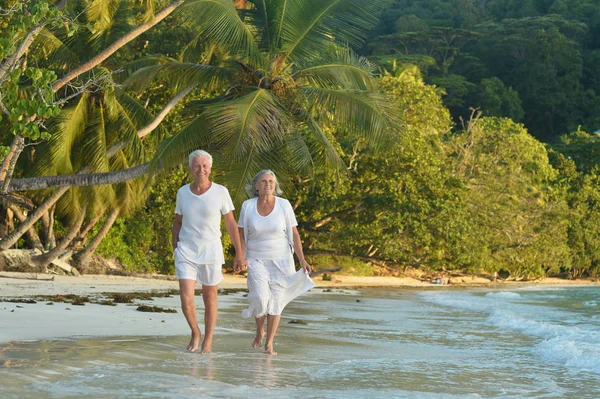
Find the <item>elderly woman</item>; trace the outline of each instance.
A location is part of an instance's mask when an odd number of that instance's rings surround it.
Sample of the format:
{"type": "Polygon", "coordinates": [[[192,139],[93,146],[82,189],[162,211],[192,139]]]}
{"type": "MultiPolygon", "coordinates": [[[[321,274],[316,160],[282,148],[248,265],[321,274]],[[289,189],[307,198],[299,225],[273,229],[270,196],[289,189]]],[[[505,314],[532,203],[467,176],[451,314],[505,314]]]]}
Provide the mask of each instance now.
{"type": "Polygon", "coordinates": [[[264,322],[267,318],[267,337],[265,345],[265,353],[276,356],[273,345],[273,340],[279,324],[281,312],[288,303],[296,297],[315,286],[309,276],[311,267],[304,258],[301,241],[297,229],[297,224],[293,209],[289,201],[277,196],[282,193],[275,175],[271,170],[263,170],[256,175],[247,190],[249,195],[253,197],[243,203],[238,224],[242,243],[246,248],[245,252],[248,265],[248,295],[249,307],[242,312],[243,318],[255,317],[257,332],[252,344],[254,348],[260,348],[264,334],[264,322]],[[295,273],[293,254],[295,252],[302,269],[295,273]]]}

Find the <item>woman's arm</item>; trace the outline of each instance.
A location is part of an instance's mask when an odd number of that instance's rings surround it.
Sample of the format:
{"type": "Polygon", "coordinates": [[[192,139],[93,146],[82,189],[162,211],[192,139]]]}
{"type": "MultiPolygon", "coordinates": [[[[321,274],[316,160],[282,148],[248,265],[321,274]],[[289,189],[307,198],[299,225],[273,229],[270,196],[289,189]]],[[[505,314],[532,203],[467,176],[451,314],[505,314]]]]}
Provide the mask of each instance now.
{"type": "Polygon", "coordinates": [[[297,228],[294,226],[292,229],[294,248],[295,253],[303,270],[308,273],[312,272],[312,267],[307,263],[304,257],[302,246],[302,244],[297,228]]]}

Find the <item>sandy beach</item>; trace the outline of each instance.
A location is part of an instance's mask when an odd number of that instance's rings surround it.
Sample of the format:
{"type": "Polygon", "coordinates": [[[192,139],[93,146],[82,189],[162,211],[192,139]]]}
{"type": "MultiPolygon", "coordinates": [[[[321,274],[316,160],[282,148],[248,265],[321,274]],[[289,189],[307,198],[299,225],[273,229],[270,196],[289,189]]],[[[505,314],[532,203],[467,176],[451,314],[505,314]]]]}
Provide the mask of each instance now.
{"type": "MultiPolygon", "coordinates": [[[[133,277],[104,275],[54,276],[40,274],[0,272],[0,342],[62,338],[78,336],[188,335],[188,329],[183,321],[178,295],[148,300],[136,299],[130,304],[119,303],[114,306],[104,306],[97,303],[88,303],[80,306],[67,302],[55,302],[47,296],[77,295],[91,298],[97,302],[105,297],[104,293],[166,292],[178,289],[178,282],[171,276],[133,277]],[[136,311],[141,303],[176,310],[178,313],[147,313],[136,311]],[[28,298],[37,299],[37,303],[23,303],[28,298]]],[[[464,278],[464,282],[452,286],[427,283],[413,278],[340,276],[336,275],[331,281],[323,281],[321,276],[314,277],[316,288],[312,290],[319,293],[331,288],[333,293],[351,289],[373,287],[408,289],[459,289],[463,287],[486,287],[492,289],[516,289],[535,285],[540,287],[581,286],[600,286],[598,282],[549,279],[536,282],[506,282],[492,283],[487,279],[471,277],[464,278]]],[[[225,293],[230,289],[246,289],[246,277],[238,275],[226,275],[219,288],[225,293]]],[[[240,293],[235,295],[219,295],[219,309],[229,309],[234,302],[239,307],[240,293]]],[[[202,302],[199,297],[197,301],[198,310],[202,308],[202,302]]]]}
{"type": "MultiPolygon", "coordinates": [[[[84,295],[98,294],[105,292],[140,292],[165,291],[178,289],[178,283],[174,276],[135,277],[106,275],[56,276],[30,273],[0,272],[0,298],[25,297],[44,295],[63,295],[67,294],[84,295]]],[[[325,281],[319,276],[313,278],[318,288],[381,287],[415,288],[432,287],[449,287],[448,285],[440,286],[409,277],[372,277],[335,275],[332,281],[325,281]]],[[[485,278],[468,276],[456,280],[455,287],[467,287],[488,286],[492,287],[525,286],[531,285],[552,287],[559,286],[600,286],[600,282],[595,282],[588,280],[570,280],[555,278],[547,278],[542,280],[526,282],[504,281],[494,283],[485,278]]],[[[222,289],[246,289],[246,277],[239,275],[232,275],[226,274],[223,281],[218,285],[222,289]]]]}

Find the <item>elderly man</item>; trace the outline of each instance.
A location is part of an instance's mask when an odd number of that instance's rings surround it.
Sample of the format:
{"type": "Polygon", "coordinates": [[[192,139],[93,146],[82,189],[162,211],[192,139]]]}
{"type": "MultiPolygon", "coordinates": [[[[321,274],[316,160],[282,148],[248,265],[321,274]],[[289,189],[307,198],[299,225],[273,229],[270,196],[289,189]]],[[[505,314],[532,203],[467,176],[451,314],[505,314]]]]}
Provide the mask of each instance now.
{"type": "Polygon", "coordinates": [[[177,193],[175,218],[172,229],[172,239],[177,277],[179,281],[182,309],[187,322],[191,329],[191,340],[187,348],[190,352],[197,350],[201,339],[201,333],[197,322],[194,298],[195,285],[198,280],[202,285],[202,294],[205,307],[204,319],[205,325],[205,333],[201,348],[201,353],[211,353],[213,334],[217,318],[217,298],[218,284],[223,278],[221,269],[224,262],[224,257],[221,239],[220,223],[222,214],[236,252],[233,270],[240,271],[245,267],[246,262],[233,212],[234,207],[228,191],[225,187],[210,181],[210,176],[212,165],[212,157],[207,151],[197,150],[189,154],[189,166],[194,182],[181,187],[177,193]]]}

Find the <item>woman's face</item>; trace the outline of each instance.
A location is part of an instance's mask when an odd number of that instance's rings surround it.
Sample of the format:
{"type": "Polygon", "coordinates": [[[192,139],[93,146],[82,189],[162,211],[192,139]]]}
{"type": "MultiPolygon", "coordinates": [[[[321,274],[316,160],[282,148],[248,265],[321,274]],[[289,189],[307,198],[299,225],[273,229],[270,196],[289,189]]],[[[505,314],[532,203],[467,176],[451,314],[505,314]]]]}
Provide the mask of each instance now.
{"type": "Polygon", "coordinates": [[[258,191],[259,196],[264,197],[264,196],[273,195],[275,188],[275,180],[273,176],[269,173],[263,173],[260,177],[257,183],[256,182],[256,187],[258,191]]]}

